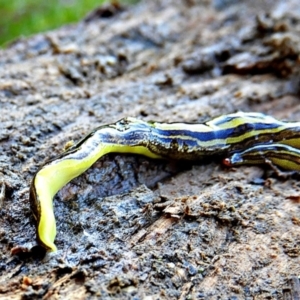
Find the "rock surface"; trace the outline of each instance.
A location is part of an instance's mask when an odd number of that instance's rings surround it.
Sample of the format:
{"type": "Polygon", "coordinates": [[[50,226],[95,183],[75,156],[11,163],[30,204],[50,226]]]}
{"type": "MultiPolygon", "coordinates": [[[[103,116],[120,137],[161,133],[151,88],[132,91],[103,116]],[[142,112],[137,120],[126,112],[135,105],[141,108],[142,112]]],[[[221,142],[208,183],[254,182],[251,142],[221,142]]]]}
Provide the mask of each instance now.
{"type": "Polygon", "coordinates": [[[162,0],[142,2],[131,8],[109,6],[96,10],[80,23],[17,41],[0,53],[0,201],[1,207],[0,230],[0,299],[261,299],[299,299],[300,250],[300,185],[297,178],[280,179],[265,167],[243,167],[236,169],[226,169],[213,160],[207,164],[156,161],[138,156],[111,154],[98,161],[93,167],[62,189],[55,198],[55,209],[58,231],[56,242],[58,252],[44,256],[40,248],[36,246],[34,221],[30,210],[28,196],[30,181],[37,170],[49,159],[62,152],[67,142],[77,140],[95,127],[128,116],[167,122],[202,122],[223,114],[239,111],[264,112],[280,119],[300,120],[299,88],[300,76],[300,8],[297,0],[259,1],[224,1],[162,0]]]}

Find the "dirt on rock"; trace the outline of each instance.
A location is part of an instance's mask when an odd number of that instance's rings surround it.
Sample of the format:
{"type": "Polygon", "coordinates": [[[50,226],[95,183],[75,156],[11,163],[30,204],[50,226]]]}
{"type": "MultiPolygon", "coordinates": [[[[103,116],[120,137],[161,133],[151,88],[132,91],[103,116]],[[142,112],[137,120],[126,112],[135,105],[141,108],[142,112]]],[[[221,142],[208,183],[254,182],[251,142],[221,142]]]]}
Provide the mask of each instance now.
{"type": "Polygon", "coordinates": [[[0,120],[0,299],[247,299],[300,299],[300,188],[299,177],[280,178],[265,166],[250,166],[231,169],[223,167],[217,160],[191,163],[155,160],[135,155],[110,154],[101,159],[90,169],[63,188],[55,198],[54,207],[57,224],[56,253],[45,254],[36,242],[34,221],[29,204],[29,185],[36,171],[48,160],[59,154],[70,141],[76,141],[99,125],[113,122],[128,116],[164,122],[203,122],[220,115],[240,111],[262,112],[284,120],[300,120],[300,8],[297,0],[257,1],[243,1],[225,0],[203,1],[184,0],[180,1],[159,0],[142,2],[129,8],[114,4],[97,9],[81,22],[50,32],[18,40],[0,52],[0,120]]]}

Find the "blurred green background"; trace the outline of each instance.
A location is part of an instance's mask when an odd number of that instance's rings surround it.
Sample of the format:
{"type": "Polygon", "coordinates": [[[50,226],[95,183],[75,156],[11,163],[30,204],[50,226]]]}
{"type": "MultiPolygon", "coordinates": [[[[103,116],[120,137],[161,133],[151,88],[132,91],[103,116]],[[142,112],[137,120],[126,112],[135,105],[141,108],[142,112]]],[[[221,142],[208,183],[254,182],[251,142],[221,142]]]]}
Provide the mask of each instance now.
{"type": "MultiPolygon", "coordinates": [[[[86,16],[93,9],[107,2],[103,0],[33,0],[0,0],[0,47],[5,47],[6,44],[15,39],[22,36],[26,36],[60,27],[64,24],[76,22],[86,16]]],[[[120,3],[125,5],[138,1],[130,0],[121,0],[120,3]]]]}

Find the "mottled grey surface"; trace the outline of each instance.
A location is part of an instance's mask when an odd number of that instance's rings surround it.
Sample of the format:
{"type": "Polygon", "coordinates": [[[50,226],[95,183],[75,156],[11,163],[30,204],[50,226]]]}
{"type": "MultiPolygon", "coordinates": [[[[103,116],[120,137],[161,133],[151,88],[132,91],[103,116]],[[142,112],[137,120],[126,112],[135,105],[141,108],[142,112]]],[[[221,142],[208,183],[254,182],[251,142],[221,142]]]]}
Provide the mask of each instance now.
{"type": "Polygon", "coordinates": [[[156,161],[132,155],[110,155],[98,161],[95,166],[63,188],[54,199],[58,231],[56,242],[59,252],[43,257],[36,244],[33,218],[29,206],[28,195],[31,178],[43,163],[61,152],[68,141],[76,141],[95,127],[129,116],[158,121],[201,122],[222,114],[242,110],[268,113],[279,119],[300,120],[299,88],[300,18],[298,1],[145,1],[107,18],[95,13],[89,20],[48,33],[17,41],[7,49],[0,52],[0,255],[0,299],[7,299],[204,299],[283,299],[283,291],[289,291],[289,285],[300,273],[300,233],[299,182],[295,177],[283,181],[261,167],[244,167],[234,170],[225,169],[214,162],[197,163],[193,166],[182,163],[156,161]]]}

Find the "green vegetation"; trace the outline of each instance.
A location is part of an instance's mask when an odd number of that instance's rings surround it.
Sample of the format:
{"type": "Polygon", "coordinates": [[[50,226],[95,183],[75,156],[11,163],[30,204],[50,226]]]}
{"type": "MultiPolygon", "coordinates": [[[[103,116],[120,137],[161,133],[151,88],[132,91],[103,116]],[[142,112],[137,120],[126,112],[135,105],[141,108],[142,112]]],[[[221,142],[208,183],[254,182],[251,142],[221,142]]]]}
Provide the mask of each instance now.
{"type": "MultiPolygon", "coordinates": [[[[0,46],[5,46],[5,44],[21,36],[26,36],[60,27],[64,24],[75,22],[81,19],[89,13],[93,9],[103,4],[104,0],[51,0],[47,1],[43,0],[0,0],[0,46]]],[[[122,0],[121,3],[131,3],[134,1],[126,0],[122,0]]]]}

